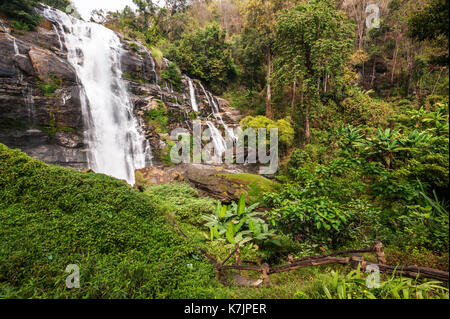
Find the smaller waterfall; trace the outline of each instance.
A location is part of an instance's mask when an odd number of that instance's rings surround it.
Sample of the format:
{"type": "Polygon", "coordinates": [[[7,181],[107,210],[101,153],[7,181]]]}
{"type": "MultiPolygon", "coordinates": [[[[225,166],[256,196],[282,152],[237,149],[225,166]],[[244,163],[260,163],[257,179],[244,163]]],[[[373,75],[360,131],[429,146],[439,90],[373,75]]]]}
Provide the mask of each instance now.
{"type": "Polygon", "coordinates": [[[217,158],[221,158],[222,154],[227,150],[227,145],[219,130],[214,126],[212,122],[208,121],[206,123],[210,131],[213,143],[216,153],[217,158]]]}
{"type": "Polygon", "coordinates": [[[59,44],[60,50],[61,51],[63,51],[63,46],[62,42],[61,37],[55,25],[53,23],[53,29],[55,32],[57,36],[59,44]]]}
{"type": "Polygon", "coordinates": [[[15,56],[18,56],[25,57],[25,55],[21,54],[19,48],[17,44],[16,38],[13,37],[12,40],[13,40],[13,44],[15,56]]]}
{"type": "Polygon", "coordinates": [[[15,37],[13,40],[14,50],[16,56],[20,55],[20,52],[18,46],[16,42],[16,41],[15,37]]]}
{"type": "Polygon", "coordinates": [[[158,85],[159,79],[156,69],[156,65],[152,55],[150,53],[150,59],[152,67],[152,72],[153,72],[155,77],[155,81],[154,84],[157,85],[158,85]]]}
{"type": "Polygon", "coordinates": [[[223,120],[222,116],[221,116],[219,107],[217,102],[214,97],[211,93],[209,93],[210,95],[208,100],[210,100],[212,110],[213,110],[214,117],[218,120],[221,125],[223,125],[228,137],[235,141],[237,140],[237,138],[234,133],[232,128],[228,127],[223,120]]]}
{"type": "Polygon", "coordinates": [[[233,141],[237,141],[237,138],[232,128],[228,127],[223,120],[222,116],[221,116],[219,107],[217,102],[214,97],[211,93],[206,91],[203,85],[200,82],[200,87],[202,88],[203,92],[207,99],[212,111],[214,116],[219,123],[223,126],[227,134],[227,137],[231,138],[233,141]]]}
{"type": "Polygon", "coordinates": [[[31,128],[34,128],[36,123],[35,122],[35,109],[33,93],[33,88],[28,86],[27,86],[23,93],[24,97],[25,104],[27,108],[28,113],[29,123],[31,124],[31,128]]]}
{"type": "Polygon", "coordinates": [[[191,105],[194,111],[196,112],[200,111],[198,109],[198,107],[195,94],[195,89],[193,83],[193,81],[189,78],[188,77],[189,89],[190,93],[191,105]]]}

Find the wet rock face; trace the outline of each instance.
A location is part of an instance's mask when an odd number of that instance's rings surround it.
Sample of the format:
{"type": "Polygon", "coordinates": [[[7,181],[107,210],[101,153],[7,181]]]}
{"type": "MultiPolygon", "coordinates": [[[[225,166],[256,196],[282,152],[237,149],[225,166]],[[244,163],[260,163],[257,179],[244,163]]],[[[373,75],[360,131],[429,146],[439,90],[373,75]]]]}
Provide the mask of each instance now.
{"type": "Polygon", "coordinates": [[[65,58],[65,52],[61,50],[56,32],[52,29],[47,29],[38,27],[36,31],[19,34],[6,32],[4,28],[0,27],[0,102],[0,142],[12,148],[19,148],[31,156],[49,163],[73,167],[79,169],[87,166],[85,146],[83,142],[83,125],[79,87],[75,71],[65,58]]]}

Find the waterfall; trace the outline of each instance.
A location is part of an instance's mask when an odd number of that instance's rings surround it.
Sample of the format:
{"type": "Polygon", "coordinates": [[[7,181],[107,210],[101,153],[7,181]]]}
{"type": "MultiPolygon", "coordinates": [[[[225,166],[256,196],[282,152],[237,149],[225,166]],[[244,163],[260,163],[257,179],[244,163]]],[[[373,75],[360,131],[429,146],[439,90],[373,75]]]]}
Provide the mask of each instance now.
{"type": "Polygon", "coordinates": [[[20,52],[18,46],[16,42],[16,40],[14,37],[13,41],[14,51],[16,56],[20,55],[20,52]]]}
{"type": "Polygon", "coordinates": [[[35,109],[33,93],[33,88],[29,86],[27,86],[23,93],[24,97],[25,104],[27,108],[28,112],[29,123],[31,124],[31,128],[35,128],[35,109]]]}
{"type": "Polygon", "coordinates": [[[55,25],[53,25],[53,29],[57,35],[60,49],[60,51],[63,51],[63,46],[62,42],[61,37],[55,25]]]}
{"type": "Polygon", "coordinates": [[[210,131],[214,147],[216,152],[217,158],[220,158],[222,155],[227,149],[227,145],[219,130],[214,126],[212,122],[208,121],[206,123],[210,131]]]}
{"type": "Polygon", "coordinates": [[[153,72],[155,77],[155,81],[154,84],[157,85],[158,85],[159,79],[158,74],[156,70],[156,65],[154,60],[152,54],[150,54],[150,59],[152,66],[152,72],[153,72]]]}
{"type": "Polygon", "coordinates": [[[198,112],[198,107],[195,94],[195,89],[193,85],[193,81],[189,78],[188,77],[189,89],[190,93],[191,105],[194,111],[197,112],[198,112]]]}
{"type": "Polygon", "coordinates": [[[228,127],[223,120],[222,116],[221,116],[219,107],[217,102],[212,94],[206,91],[202,85],[201,86],[207,98],[212,110],[214,116],[224,128],[227,134],[227,137],[231,138],[231,139],[236,141],[237,139],[233,131],[233,129],[228,127]]]}
{"type": "Polygon", "coordinates": [[[95,23],[85,22],[74,18],[60,11],[49,7],[44,7],[43,14],[46,18],[57,24],[63,35],[68,54],[67,58],[76,71],[81,87],[82,112],[86,130],[85,137],[88,144],[88,164],[94,171],[122,179],[133,185],[135,181],[135,169],[144,168],[151,160],[150,146],[141,131],[138,121],[135,116],[128,92],[122,77],[121,65],[122,45],[119,38],[113,31],[95,23]]]}

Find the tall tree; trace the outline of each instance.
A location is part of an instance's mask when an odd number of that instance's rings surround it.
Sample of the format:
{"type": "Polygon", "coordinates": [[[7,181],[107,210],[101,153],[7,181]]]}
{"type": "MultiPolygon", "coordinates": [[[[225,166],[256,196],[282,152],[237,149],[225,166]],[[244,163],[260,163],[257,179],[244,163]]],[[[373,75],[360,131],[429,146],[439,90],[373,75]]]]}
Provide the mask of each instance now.
{"type": "Polygon", "coordinates": [[[338,81],[340,76],[344,74],[346,64],[352,52],[352,45],[354,34],[354,26],[343,11],[337,10],[331,0],[312,0],[306,5],[299,6],[294,10],[280,15],[277,28],[275,71],[274,78],[280,86],[287,86],[294,82],[300,95],[300,105],[303,109],[304,119],[304,131],[306,143],[310,142],[310,106],[319,103],[321,89],[325,88],[326,85],[330,86],[330,80],[338,81]]]}
{"type": "Polygon", "coordinates": [[[259,34],[259,41],[263,48],[266,58],[267,79],[266,88],[266,117],[271,118],[272,116],[272,82],[273,57],[275,40],[276,20],[276,16],[281,10],[292,7],[296,3],[301,2],[294,0],[250,0],[243,2],[242,13],[245,19],[245,29],[250,29],[257,30],[259,34]]]}

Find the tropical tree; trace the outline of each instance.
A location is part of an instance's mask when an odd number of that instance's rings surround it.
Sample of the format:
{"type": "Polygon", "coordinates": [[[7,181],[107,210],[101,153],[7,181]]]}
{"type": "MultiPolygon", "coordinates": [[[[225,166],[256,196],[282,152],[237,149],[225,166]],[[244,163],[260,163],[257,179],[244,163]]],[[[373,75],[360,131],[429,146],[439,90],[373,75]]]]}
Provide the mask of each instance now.
{"type": "Polygon", "coordinates": [[[192,32],[183,34],[182,39],[169,49],[167,56],[170,60],[176,62],[180,69],[185,72],[190,76],[203,81],[215,92],[220,93],[225,87],[236,75],[236,68],[231,55],[231,48],[229,43],[226,39],[225,32],[216,22],[204,28],[192,32]]]}
{"type": "Polygon", "coordinates": [[[281,12],[284,9],[292,8],[295,4],[300,2],[300,0],[249,0],[244,2],[241,10],[245,21],[245,33],[249,30],[256,31],[257,37],[254,34],[252,38],[247,38],[262,48],[261,52],[264,52],[266,63],[267,78],[266,89],[266,117],[271,118],[272,116],[272,76],[274,47],[276,39],[276,34],[277,14],[281,12]]]}
{"type": "Polygon", "coordinates": [[[319,99],[321,90],[325,91],[330,87],[330,82],[339,83],[341,77],[345,71],[345,65],[352,52],[353,32],[354,26],[344,12],[336,9],[333,2],[329,0],[313,0],[306,5],[302,5],[293,10],[279,16],[277,28],[275,71],[274,78],[279,86],[284,87],[293,82],[298,83],[296,87],[300,95],[300,105],[303,109],[304,117],[304,131],[306,143],[310,141],[310,107],[319,103],[319,99]]]}

